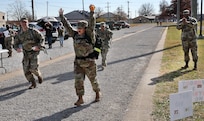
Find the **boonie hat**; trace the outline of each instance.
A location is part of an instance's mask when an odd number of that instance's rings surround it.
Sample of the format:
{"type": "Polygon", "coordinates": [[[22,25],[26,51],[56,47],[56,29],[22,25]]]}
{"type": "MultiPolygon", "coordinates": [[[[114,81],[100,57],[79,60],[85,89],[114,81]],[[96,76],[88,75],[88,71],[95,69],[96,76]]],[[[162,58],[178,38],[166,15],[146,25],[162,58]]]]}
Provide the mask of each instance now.
{"type": "Polygon", "coordinates": [[[78,22],[78,27],[76,28],[84,28],[88,27],[88,22],[84,20],[82,20],[78,22]]]}
{"type": "Polygon", "coordinates": [[[190,14],[190,11],[189,10],[185,10],[184,9],[183,14],[190,14]]]}

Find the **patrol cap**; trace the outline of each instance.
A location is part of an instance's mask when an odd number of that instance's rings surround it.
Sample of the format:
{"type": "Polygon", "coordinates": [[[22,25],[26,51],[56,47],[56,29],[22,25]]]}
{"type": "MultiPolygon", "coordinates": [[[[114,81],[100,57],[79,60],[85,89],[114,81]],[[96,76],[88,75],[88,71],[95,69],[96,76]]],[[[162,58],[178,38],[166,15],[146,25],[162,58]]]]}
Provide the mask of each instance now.
{"type": "Polygon", "coordinates": [[[23,22],[27,22],[28,20],[28,19],[24,17],[23,19],[22,17],[20,21],[23,22]]]}
{"type": "Polygon", "coordinates": [[[188,10],[184,10],[183,13],[184,15],[189,14],[190,14],[190,11],[188,10]]]}
{"type": "Polygon", "coordinates": [[[82,20],[78,22],[78,27],[76,28],[84,28],[88,27],[88,22],[84,20],[82,20]]]}
{"type": "Polygon", "coordinates": [[[101,26],[105,27],[106,26],[105,22],[101,22],[100,25],[101,26]]]}

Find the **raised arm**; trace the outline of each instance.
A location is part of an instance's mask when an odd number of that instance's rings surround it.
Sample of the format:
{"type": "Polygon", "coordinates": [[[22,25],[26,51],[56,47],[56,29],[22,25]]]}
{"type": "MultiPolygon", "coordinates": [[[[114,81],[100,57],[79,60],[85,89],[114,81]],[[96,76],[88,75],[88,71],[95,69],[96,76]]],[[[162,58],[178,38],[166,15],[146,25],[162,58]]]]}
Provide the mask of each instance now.
{"type": "Polygon", "coordinates": [[[59,15],[61,19],[61,21],[63,24],[65,28],[69,34],[69,36],[73,37],[75,32],[71,25],[69,21],[67,20],[66,19],[63,14],[64,10],[63,12],[62,7],[59,11],[59,15]]]}
{"type": "Polygon", "coordinates": [[[86,30],[87,35],[90,36],[91,39],[93,44],[94,44],[96,40],[95,39],[95,26],[96,20],[94,16],[94,14],[95,6],[91,4],[89,7],[90,11],[90,17],[88,23],[88,28],[86,30]]]}

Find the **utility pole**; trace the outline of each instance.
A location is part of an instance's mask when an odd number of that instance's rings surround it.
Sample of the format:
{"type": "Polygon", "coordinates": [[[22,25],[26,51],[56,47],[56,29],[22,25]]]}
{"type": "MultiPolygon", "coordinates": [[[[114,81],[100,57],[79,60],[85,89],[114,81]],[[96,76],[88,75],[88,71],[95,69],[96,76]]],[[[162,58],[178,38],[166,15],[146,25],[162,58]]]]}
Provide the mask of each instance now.
{"type": "Polygon", "coordinates": [[[191,16],[197,19],[197,4],[198,6],[197,0],[191,0],[191,16]]]}
{"type": "Polygon", "coordinates": [[[34,20],[34,1],[33,0],[31,1],[32,11],[32,20],[34,20]]]}
{"type": "Polygon", "coordinates": [[[180,10],[181,0],[177,0],[177,23],[179,23],[180,19],[180,10]]]}
{"type": "Polygon", "coordinates": [[[110,21],[109,8],[110,8],[109,3],[110,2],[107,2],[107,6],[106,6],[108,14],[108,20],[110,21]]]}
{"type": "Polygon", "coordinates": [[[84,0],[82,0],[82,9],[84,13],[84,0]]]}
{"type": "Polygon", "coordinates": [[[200,32],[199,36],[201,39],[203,35],[202,34],[202,22],[203,16],[202,18],[203,11],[203,7],[202,3],[203,5],[203,0],[201,0],[201,4],[200,2],[201,6],[201,10],[200,15],[201,13],[200,18],[200,32]]]}
{"type": "Polygon", "coordinates": [[[129,3],[131,2],[127,1],[128,5],[128,20],[130,16],[129,15],[129,11],[130,13],[129,8],[129,3]]]}
{"type": "Polygon", "coordinates": [[[48,16],[48,1],[46,2],[47,4],[47,18],[48,16]]]}

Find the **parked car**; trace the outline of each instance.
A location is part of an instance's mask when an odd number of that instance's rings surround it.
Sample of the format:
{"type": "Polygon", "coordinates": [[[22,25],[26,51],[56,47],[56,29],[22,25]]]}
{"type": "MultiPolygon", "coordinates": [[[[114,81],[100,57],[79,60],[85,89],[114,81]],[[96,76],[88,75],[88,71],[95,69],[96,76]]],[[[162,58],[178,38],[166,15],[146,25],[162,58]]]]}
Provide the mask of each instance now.
{"type": "Polygon", "coordinates": [[[97,31],[100,27],[100,23],[96,23],[95,28],[97,31]]]}
{"type": "Polygon", "coordinates": [[[42,34],[43,35],[45,36],[46,32],[45,33],[45,29],[44,29],[38,25],[37,26],[37,22],[30,22],[29,25],[30,28],[34,28],[40,31],[42,34]]]}
{"type": "Polygon", "coordinates": [[[128,22],[122,21],[118,21],[120,22],[116,22],[122,25],[122,28],[130,28],[130,24],[126,23],[128,22]]]}
{"type": "Polygon", "coordinates": [[[118,23],[113,21],[109,21],[105,23],[108,25],[111,30],[116,30],[114,29],[120,30],[122,28],[121,24],[118,23]]]}

